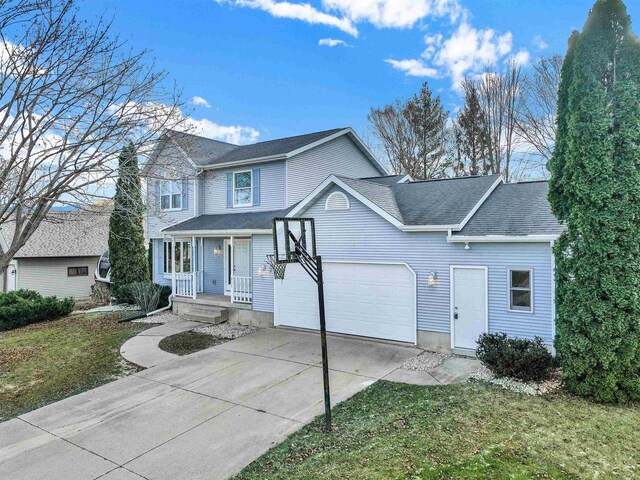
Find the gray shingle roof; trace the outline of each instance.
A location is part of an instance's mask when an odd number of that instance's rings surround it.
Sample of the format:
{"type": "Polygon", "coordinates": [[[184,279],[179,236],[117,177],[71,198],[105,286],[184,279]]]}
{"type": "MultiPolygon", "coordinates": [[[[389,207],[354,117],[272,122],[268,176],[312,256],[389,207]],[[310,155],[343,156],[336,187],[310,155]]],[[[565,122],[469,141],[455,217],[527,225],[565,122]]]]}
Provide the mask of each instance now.
{"type": "Polygon", "coordinates": [[[366,180],[355,179],[347,177],[339,177],[339,179],[388,213],[396,219],[403,223],[403,217],[401,212],[398,207],[392,190],[389,186],[366,180]]]}
{"type": "Polygon", "coordinates": [[[240,147],[236,145],[182,132],[170,130],[168,135],[191,159],[196,165],[201,166],[207,165],[212,160],[240,147]]]}
{"type": "Polygon", "coordinates": [[[397,183],[407,175],[386,175],[388,176],[375,177],[361,178],[361,180],[365,180],[367,181],[385,185],[392,185],[397,183]]]}
{"type": "Polygon", "coordinates": [[[484,176],[398,183],[402,176],[392,177],[387,177],[360,179],[354,179],[346,177],[337,177],[342,181],[405,225],[459,225],[478,202],[498,179],[499,175],[484,176]]]}
{"type": "Polygon", "coordinates": [[[437,180],[417,181],[395,184],[390,187],[394,193],[397,204],[406,225],[457,225],[462,221],[496,181],[500,177],[496,175],[480,176],[437,180]]]}
{"type": "Polygon", "coordinates": [[[239,230],[272,229],[272,219],[276,217],[284,217],[293,207],[287,209],[270,211],[220,214],[201,215],[164,229],[163,232],[167,233],[203,230],[239,230]]]}
{"type": "Polygon", "coordinates": [[[548,185],[546,181],[501,184],[497,187],[461,231],[452,236],[476,236],[499,235],[517,236],[532,235],[558,235],[565,229],[554,217],[547,199],[548,185]]]}
{"type": "MultiPolygon", "coordinates": [[[[99,212],[60,212],[50,213],[26,243],[17,253],[15,258],[60,257],[101,256],[108,248],[108,236],[110,211],[106,210],[99,212]]],[[[7,222],[0,229],[7,243],[11,243],[15,228],[14,224],[7,222]]]]}
{"type": "Polygon", "coordinates": [[[334,129],[250,144],[240,146],[192,134],[171,130],[167,131],[167,137],[171,138],[191,159],[196,165],[202,167],[272,156],[283,155],[310,144],[341,131],[346,128],[334,129]]]}
{"type": "Polygon", "coordinates": [[[240,146],[218,157],[209,160],[205,165],[212,165],[277,155],[283,155],[334,134],[345,129],[339,128],[324,131],[266,141],[248,145],[240,146]]]}

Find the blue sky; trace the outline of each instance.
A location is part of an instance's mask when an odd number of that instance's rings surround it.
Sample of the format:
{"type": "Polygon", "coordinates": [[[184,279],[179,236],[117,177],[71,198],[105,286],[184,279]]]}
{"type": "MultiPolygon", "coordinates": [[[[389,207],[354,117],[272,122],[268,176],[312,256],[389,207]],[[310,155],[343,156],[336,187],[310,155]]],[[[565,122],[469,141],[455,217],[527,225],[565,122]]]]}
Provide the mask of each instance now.
{"type": "MultiPolygon", "coordinates": [[[[455,86],[461,75],[479,73],[487,63],[502,65],[507,58],[514,55],[523,62],[543,54],[564,53],[570,30],[582,27],[593,0],[475,0],[314,0],[310,2],[269,0],[92,0],[82,4],[82,12],[91,17],[103,12],[114,16],[114,31],[129,41],[134,49],[150,49],[159,67],[168,71],[170,79],[178,83],[187,99],[198,97],[204,100],[191,105],[191,114],[204,134],[224,140],[245,142],[264,140],[342,126],[351,126],[365,136],[368,128],[366,116],[372,106],[381,106],[397,98],[411,96],[425,80],[440,94],[447,109],[453,110],[461,103],[455,86]],[[321,39],[326,43],[346,42],[335,46],[319,45],[321,39]]],[[[640,22],[640,0],[627,0],[627,8],[632,18],[640,22]]]]}

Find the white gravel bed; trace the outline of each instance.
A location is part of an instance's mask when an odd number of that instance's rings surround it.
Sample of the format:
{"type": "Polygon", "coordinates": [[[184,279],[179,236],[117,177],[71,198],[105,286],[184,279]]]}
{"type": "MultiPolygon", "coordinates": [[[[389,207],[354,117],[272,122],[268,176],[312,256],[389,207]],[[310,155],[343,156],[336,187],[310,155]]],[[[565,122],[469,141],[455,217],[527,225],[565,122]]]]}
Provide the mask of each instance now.
{"type": "Polygon", "coordinates": [[[125,304],[121,305],[110,305],[98,307],[92,309],[80,311],[83,313],[104,312],[130,311],[138,311],[141,309],[137,306],[133,305],[128,305],[125,304]]]}
{"type": "Polygon", "coordinates": [[[428,371],[442,364],[446,359],[450,358],[451,355],[439,352],[425,351],[422,353],[404,362],[401,368],[418,371],[428,371]]]}
{"type": "Polygon", "coordinates": [[[241,337],[259,330],[258,327],[235,324],[221,323],[221,324],[202,326],[194,329],[195,332],[209,334],[218,338],[230,340],[241,337]]]}
{"type": "Polygon", "coordinates": [[[487,367],[483,366],[469,376],[469,380],[474,381],[484,381],[510,391],[533,396],[551,393],[559,389],[561,385],[561,376],[559,372],[555,372],[549,380],[538,382],[524,382],[519,380],[506,377],[495,377],[487,367]]]}
{"type": "Polygon", "coordinates": [[[179,317],[169,311],[165,311],[151,316],[147,316],[139,319],[133,320],[132,323],[145,323],[162,324],[175,322],[179,321],[179,317]]]}

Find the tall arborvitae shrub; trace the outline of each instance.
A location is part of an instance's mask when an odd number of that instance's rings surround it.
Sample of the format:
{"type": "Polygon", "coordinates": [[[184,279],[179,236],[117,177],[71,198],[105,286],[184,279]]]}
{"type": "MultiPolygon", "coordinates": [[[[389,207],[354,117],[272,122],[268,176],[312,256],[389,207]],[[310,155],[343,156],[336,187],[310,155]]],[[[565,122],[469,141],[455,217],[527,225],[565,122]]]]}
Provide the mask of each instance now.
{"type": "Polygon", "coordinates": [[[126,300],[119,293],[124,285],[139,282],[149,281],[150,277],[145,248],[143,225],[144,206],[142,201],[140,176],[137,155],[134,145],[130,143],[122,149],[119,158],[118,176],[114,201],[114,205],[110,220],[109,239],[109,248],[111,268],[111,280],[116,298],[120,301],[126,300]]]}
{"type": "Polygon", "coordinates": [[[640,43],[632,32],[625,6],[620,0],[600,0],[595,3],[582,32],[572,34],[563,69],[559,94],[557,139],[551,165],[550,201],[555,215],[568,227],[554,247],[556,266],[557,331],[556,346],[566,378],[566,385],[572,392],[602,401],[617,402],[640,400],[640,43]]]}

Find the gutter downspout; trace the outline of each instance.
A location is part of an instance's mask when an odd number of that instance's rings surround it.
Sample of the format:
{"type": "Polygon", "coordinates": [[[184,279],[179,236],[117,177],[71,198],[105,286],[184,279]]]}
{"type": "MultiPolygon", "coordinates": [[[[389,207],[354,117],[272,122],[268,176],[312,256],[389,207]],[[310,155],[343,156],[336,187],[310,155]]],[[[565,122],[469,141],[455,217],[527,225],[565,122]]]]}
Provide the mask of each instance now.
{"type": "Polygon", "coordinates": [[[168,297],[169,304],[166,306],[146,314],[146,318],[156,314],[167,310],[171,308],[172,307],[173,293],[168,297]]]}

